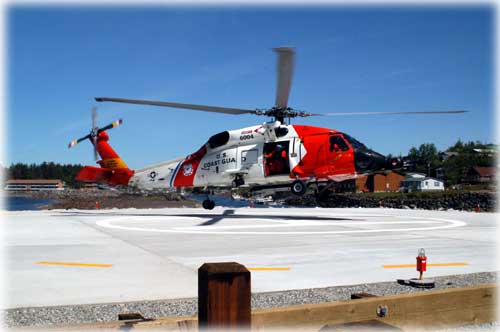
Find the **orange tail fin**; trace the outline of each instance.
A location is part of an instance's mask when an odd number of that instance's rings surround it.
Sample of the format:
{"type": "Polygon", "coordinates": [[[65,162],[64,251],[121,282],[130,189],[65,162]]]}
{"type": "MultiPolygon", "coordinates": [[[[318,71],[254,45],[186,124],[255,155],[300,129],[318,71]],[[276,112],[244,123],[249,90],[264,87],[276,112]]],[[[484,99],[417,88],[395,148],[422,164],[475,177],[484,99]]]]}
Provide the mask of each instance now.
{"type": "Polygon", "coordinates": [[[103,131],[98,134],[96,145],[97,152],[98,152],[102,159],[98,162],[101,167],[86,166],[77,174],[76,178],[78,181],[91,182],[98,182],[113,185],[127,185],[134,172],[133,170],[129,169],[123,161],[108,143],[109,136],[103,131]]]}

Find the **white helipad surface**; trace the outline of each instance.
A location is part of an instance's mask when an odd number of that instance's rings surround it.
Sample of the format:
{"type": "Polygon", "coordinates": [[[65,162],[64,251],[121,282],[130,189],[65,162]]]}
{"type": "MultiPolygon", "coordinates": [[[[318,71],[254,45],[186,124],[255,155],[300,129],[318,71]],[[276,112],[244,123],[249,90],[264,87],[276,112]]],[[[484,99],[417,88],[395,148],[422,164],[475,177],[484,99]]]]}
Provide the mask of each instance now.
{"type": "Polygon", "coordinates": [[[237,261],[250,268],[265,268],[252,271],[252,291],[256,292],[377,282],[418,276],[414,268],[388,268],[383,266],[414,264],[417,251],[421,247],[426,249],[429,264],[441,264],[444,266],[429,267],[428,276],[496,271],[496,222],[499,214],[487,213],[449,212],[384,209],[321,209],[278,208],[260,209],[218,207],[210,212],[200,209],[138,209],[90,211],[75,210],[61,211],[2,212],[4,229],[6,296],[6,308],[145,300],[190,297],[197,296],[197,269],[205,262],[237,261]]]}

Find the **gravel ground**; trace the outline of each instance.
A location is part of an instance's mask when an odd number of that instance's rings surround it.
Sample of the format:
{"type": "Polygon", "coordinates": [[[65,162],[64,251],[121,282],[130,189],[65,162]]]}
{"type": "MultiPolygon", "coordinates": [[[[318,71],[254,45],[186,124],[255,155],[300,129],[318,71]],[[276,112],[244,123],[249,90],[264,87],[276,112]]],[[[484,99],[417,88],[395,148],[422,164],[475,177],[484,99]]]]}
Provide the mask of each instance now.
{"type": "Polygon", "coordinates": [[[498,322],[492,322],[490,323],[478,324],[472,325],[468,325],[460,327],[447,329],[441,329],[434,331],[437,332],[468,332],[472,331],[479,332],[477,331],[486,332],[490,332],[499,331],[500,329],[500,323],[498,322]]]}
{"type": "MultiPolygon", "coordinates": [[[[170,316],[188,316],[197,314],[197,298],[186,298],[184,299],[164,300],[82,305],[21,308],[3,310],[4,326],[11,327],[43,326],[97,322],[116,321],[119,313],[130,312],[137,312],[148,318],[154,318],[170,316]]],[[[343,300],[349,300],[352,293],[364,292],[382,296],[430,291],[425,289],[418,289],[407,286],[400,285],[395,282],[378,283],[296,290],[261,293],[252,294],[252,308],[268,308],[302,304],[309,304],[343,300]]],[[[436,285],[435,289],[456,288],[498,282],[498,272],[484,272],[462,275],[453,275],[434,278],[436,285]]],[[[486,331],[494,331],[500,325],[495,324],[483,324],[486,331]]],[[[474,328],[461,330],[442,330],[448,332],[461,331],[484,330],[475,325],[474,328]]]]}

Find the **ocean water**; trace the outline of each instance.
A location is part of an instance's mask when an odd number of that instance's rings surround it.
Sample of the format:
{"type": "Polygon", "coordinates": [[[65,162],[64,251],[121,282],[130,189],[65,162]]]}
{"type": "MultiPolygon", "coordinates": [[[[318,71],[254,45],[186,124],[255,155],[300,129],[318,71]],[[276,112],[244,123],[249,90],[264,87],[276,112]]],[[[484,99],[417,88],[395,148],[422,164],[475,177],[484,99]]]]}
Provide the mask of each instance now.
{"type": "Polygon", "coordinates": [[[51,199],[35,199],[27,197],[16,197],[8,196],[3,198],[4,200],[4,209],[11,211],[34,210],[39,210],[45,205],[51,204],[55,201],[51,199]]]}
{"type": "MultiPolygon", "coordinates": [[[[235,200],[231,199],[231,197],[226,197],[211,195],[209,199],[215,200],[216,206],[231,207],[235,208],[246,207],[251,207],[251,202],[244,200],[245,201],[235,200]]],[[[256,203],[252,206],[255,208],[267,208],[271,206],[275,208],[281,207],[282,208],[287,207],[280,205],[271,205],[268,203],[256,203]]],[[[207,197],[203,195],[188,195],[189,198],[197,200],[201,202],[207,197]]]]}
{"type": "MultiPolygon", "coordinates": [[[[52,199],[35,199],[27,197],[15,197],[4,197],[4,209],[10,211],[35,210],[40,210],[43,206],[56,202],[52,199]]],[[[244,201],[233,200],[229,197],[211,196],[211,198],[215,201],[217,206],[221,206],[238,208],[239,207],[250,207],[250,202],[244,201]]],[[[190,198],[202,201],[206,198],[206,196],[198,195],[191,195],[190,198]]],[[[255,204],[254,207],[257,208],[265,208],[269,206],[268,204],[255,204]]]]}

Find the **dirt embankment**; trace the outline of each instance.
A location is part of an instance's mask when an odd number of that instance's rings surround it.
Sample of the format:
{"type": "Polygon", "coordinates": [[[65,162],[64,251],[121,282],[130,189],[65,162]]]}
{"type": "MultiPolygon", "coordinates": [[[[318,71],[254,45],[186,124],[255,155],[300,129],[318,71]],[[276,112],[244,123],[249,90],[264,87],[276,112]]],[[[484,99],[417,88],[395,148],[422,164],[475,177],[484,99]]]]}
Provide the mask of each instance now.
{"type": "Polygon", "coordinates": [[[126,193],[115,190],[75,190],[70,189],[62,191],[42,191],[19,194],[21,195],[36,198],[52,199],[56,202],[45,207],[47,209],[96,209],[96,204],[100,209],[123,208],[154,208],[197,207],[202,206],[199,202],[194,200],[188,199],[181,195],[176,193],[152,194],[138,194],[126,193]]]}

